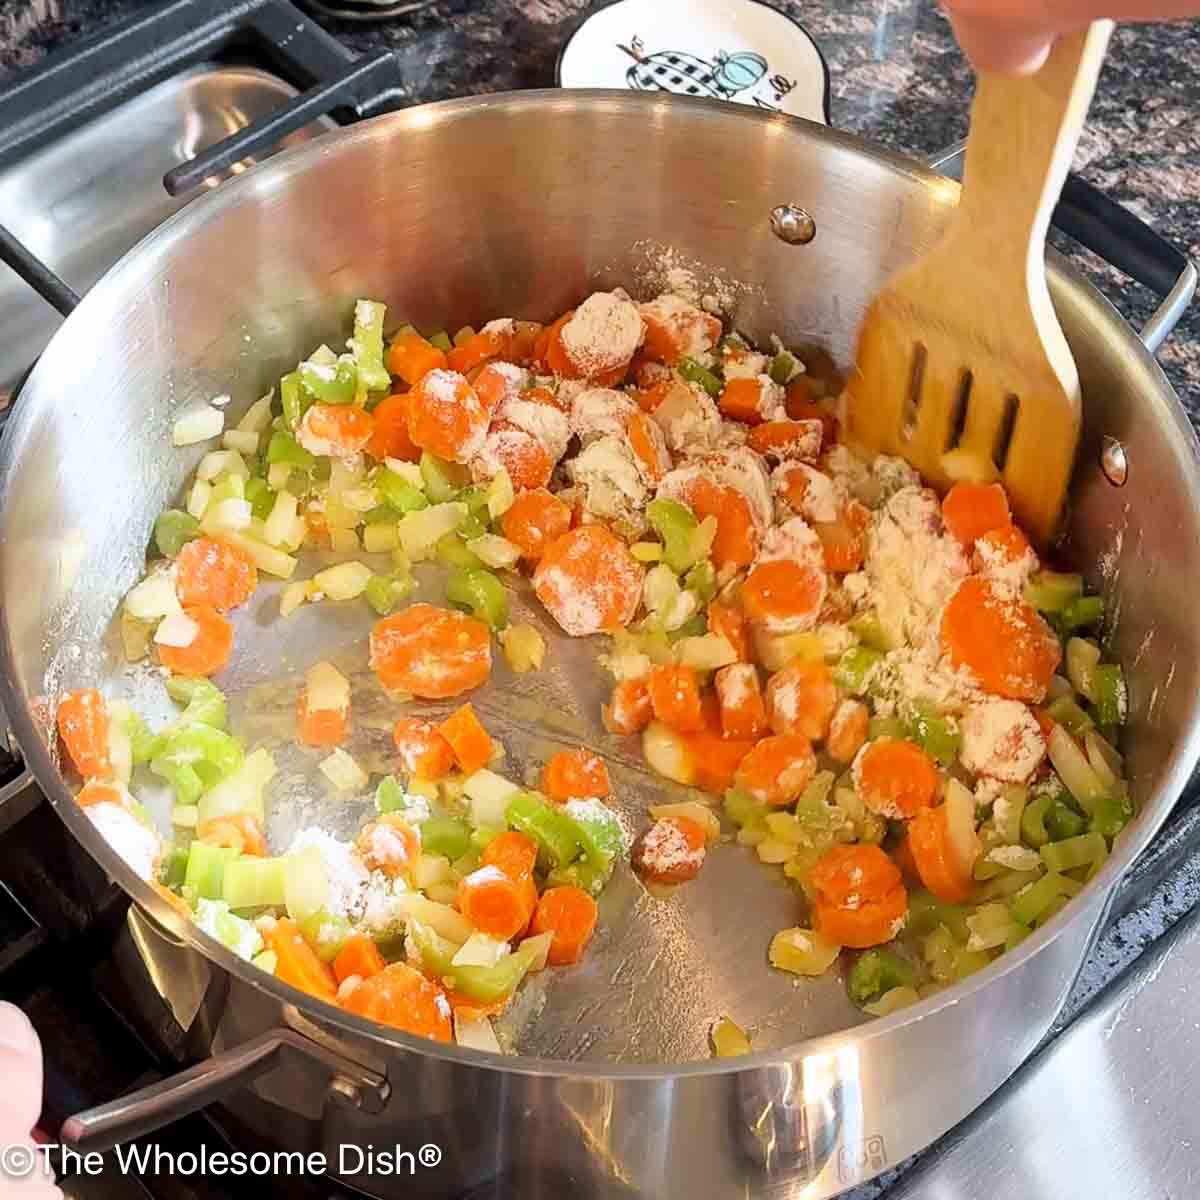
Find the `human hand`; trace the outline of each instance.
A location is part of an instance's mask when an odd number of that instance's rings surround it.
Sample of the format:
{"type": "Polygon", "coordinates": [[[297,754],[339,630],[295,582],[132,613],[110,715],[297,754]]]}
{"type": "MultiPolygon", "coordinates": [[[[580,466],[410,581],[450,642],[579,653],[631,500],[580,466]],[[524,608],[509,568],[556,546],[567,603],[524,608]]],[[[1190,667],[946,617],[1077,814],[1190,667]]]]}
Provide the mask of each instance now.
{"type": "Polygon", "coordinates": [[[22,1157],[21,1149],[10,1150],[9,1164],[0,1153],[0,1200],[62,1200],[62,1193],[45,1171],[42,1157],[33,1147],[31,1132],[38,1120],[41,1111],[43,1075],[41,1045],[33,1028],[23,1011],[10,1004],[0,1002],[0,1079],[4,1080],[0,1095],[0,1148],[21,1148],[35,1155],[34,1159],[22,1157]],[[26,1162],[37,1164],[33,1170],[23,1173],[26,1162]],[[16,1168],[5,1174],[5,1165],[16,1168]]]}
{"type": "Polygon", "coordinates": [[[961,46],[978,70],[1014,74],[1027,74],[1037,71],[1044,62],[1056,37],[1083,27],[1098,19],[1109,18],[1139,22],[1165,20],[1200,15],[1200,0],[942,0],[961,46]]]}

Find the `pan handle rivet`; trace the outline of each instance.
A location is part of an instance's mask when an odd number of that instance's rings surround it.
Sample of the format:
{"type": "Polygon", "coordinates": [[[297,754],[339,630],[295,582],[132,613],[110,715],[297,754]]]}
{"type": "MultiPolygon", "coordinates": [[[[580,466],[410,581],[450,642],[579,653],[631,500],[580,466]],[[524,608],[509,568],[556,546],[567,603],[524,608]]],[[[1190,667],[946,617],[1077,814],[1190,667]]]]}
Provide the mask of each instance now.
{"type": "Polygon", "coordinates": [[[1100,464],[1102,471],[1109,483],[1116,487],[1121,487],[1127,482],[1128,474],[1128,464],[1126,452],[1121,442],[1114,438],[1106,435],[1103,440],[1100,456],[1100,464]]]}
{"type": "Polygon", "coordinates": [[[771,212],[770,219],[771,230],[778,238],[788,244],[797,245],[807,244],[813,240],[816,234],[816,224],[811,215],[804,209],[794,204],[784,204],[775,207],[771,212]]]}

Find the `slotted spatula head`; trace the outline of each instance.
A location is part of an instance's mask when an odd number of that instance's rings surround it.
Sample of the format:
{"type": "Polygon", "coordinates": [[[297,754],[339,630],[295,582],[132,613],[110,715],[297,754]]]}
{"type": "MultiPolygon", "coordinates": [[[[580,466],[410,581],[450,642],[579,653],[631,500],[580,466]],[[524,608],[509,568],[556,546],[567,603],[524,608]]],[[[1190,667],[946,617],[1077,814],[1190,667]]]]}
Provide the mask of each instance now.
{"type": "Polygon", "coordinates": [[[870,305],[859,332],[855,369],[847,385],[847,437],[868,451],[903,456],[934,486],[944,489],[960,478],[1003,480],[1016,519],[1040,547],[1051,543],[1061,520],[1079,436],[1081,409],[1078,374],[1049,297],[1044,268],[1044,238],[1092,95],[1112,24],[1100,21],[1082,33],[1060,40],[1041,70],[1031,77],[980,76],[972,113],[961,200],[943,240],[928,256],[894,276],[870,305]]]}

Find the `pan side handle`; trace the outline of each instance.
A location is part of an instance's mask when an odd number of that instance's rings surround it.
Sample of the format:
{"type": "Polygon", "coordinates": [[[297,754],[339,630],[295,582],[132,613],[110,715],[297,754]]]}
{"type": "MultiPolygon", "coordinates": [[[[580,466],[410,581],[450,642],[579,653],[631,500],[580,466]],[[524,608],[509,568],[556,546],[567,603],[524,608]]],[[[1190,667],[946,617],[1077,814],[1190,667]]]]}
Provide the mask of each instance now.
{"type": "Polygon", "coordinates": [[[348,1059],[293,1030],[282,1028],[267,1032],[235,1048],[216,1055],[176,1075],[101,1106],[70,1117],[62,1124],[62,1142],[82,1154],[105,1151],[164,1127],[239,1090],[275,1068],[287,1054],[297,1054],[319,1062],[330,1070],[329,1092],[344,1103],[367,1112],[380,1112],[390,1096],[390,1086],[384,1076],[348,1059]]]}

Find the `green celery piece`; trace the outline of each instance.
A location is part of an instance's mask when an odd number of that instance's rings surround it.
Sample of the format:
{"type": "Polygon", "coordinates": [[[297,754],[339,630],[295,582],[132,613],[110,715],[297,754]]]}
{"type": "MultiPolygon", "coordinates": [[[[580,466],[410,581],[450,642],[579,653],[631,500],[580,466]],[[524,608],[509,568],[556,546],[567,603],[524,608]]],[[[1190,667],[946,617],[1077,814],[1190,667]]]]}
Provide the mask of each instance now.
{"type": "Polygon", "coordinates": [[[388,615],[412,593],[416,583],[408,571],[396,571],[391,573],[373,575],[368,582],[364,591],[365,598],[375,612],[382,616],[388,615]]]}
{"type": "MultiPolygon", "coordinates": [[[[1052,804],[1045,817],[1045,826],[1052,843],[1057,843],[1080,836],[1087,827],[1087,820],[1073,809],[1065,800],[1059,799],[1052,804]]],[[[1045,851],[1046,846],[1040,848],[1045,851]]]]}
{"type": "Polygon", "coordinates": [[[281,857],[262,858],[254,856],[246,856],[233,860],[225,866],[221,896],[231,909],[246,909],[285,904],[284,876],[285,870],[285,859],[281,857]]]}
{"type": "Polygon", "coordinates": [[[420,829],[422,852],[443,856],[451,861],[457,860],[471,849],[470,829],[464,821],[446,815],[434,814],[422,823],[420,829]]]}
{"type": "Polygon", "coordinates": [[[445,330],[440,330],[431,335],[428,340],[432,345],[446,353],[453,349],[453,344],[449,335],[445,330]]]}
{"type": "Polygon", "coordinates": [[[865,645],[859,645],[845,652],[834,669],[833,676],[837,686],[857,696],[866,693],[873,670],[882,661],[883,655],[879,650],[865,645]]]}
{"type": "Polygon", "coordinates": [[[613,869],[612,862],[606,867],[600,867],[586,860],[580,860],[563,868],[554,868],[547,874],[546,881],[547,887],[566,886],[577,887],[596,897],[601,893],[611,877],[613,869]]]}
{"type": "Polygon", "coordinates": [[[396,511],[401,514],[426,508],[430,504],[423,491],[412,483],[385,467],[380,467],[372,476],[372,482],[387,506],[393,510],[392,520],[396,511]]]}
{"type": "Polygon", "coordinates": [[[160,757],[156,757],[150,760],[150,770],[164,779],[171,785],[178,805],[194,805],[205,789],[205,784],[193,765],[168,761],[160,757]]]}
{"type": "Polygon", "coordinates": [[[480,853],[472,849],[451,863],[451,871],[461,878],[472,873],[480,867],[481,863],[480,853]]]}
{"type": "Polygon", "coordinates": [[[262,951],[264,945],[262,935],[253,923],[230,912],[228,904],[221,900],[201,898],[196,902],[195,922],[198,927],[244,959],[249,960],[262,951]]]}
{"type": "Polygon", "coordinates": [[[248,480],[245,485],[245,498],[251,503],[252,515],[259,519],[265,520],[270,514],[275,502],[275,495],[265,479],[256,476],[248,480]]]}
{"type": "Polygon", "coordinates": [[[986,951],[977,951],[967,950],[964,946],[955,950],[951,962],[950,976],[954,980],[960,980],[975,972],[984,968],[992,961],[991,955],[986,951]]]}
{"type": "Polygon", "coordinates": [[[495,1003],[512,994],[525,976],[533,961],[536,951],[521,946],[491,967],[456,967],[451,962],[456,948],[422,923],[413,921],[409,927],[411,936],[419,952],[422,964],[427,972],[448,982],[453,990],[484,1004],[495,1003]]]}
{"type": "Polygon", "coordinates": [[[950,766],[957,760],[961,743],[961,735],[954,722],[940,715],[923,705],[918,705],[910,726],[913,737],[922,748],[942,766],[950,766]]]}
{"type": "Polygon", "coordinates": [[[1094,727],[1095,723],[1089,714],[1069,695],[1064,695],[1052,702],[1047,708],[1047,715],[1060,724],[1074,737],[1080,737],[1088,730],[1094,727]]]}
{"type": "Polygon", "coordinates": [[[1035,574],[1025,586],[1024,598],[1027,603],[1040,611],[1048,613],[1059,613],[1068,608],[1072,602],[1081,596],[1083,585],[1082,577],[1077,574],[1066,574],[1043,570],[1035,574]]]}
{"type": "Polygon", "coordinates": [[[697,384],[711,396],[715,398],[721,394],[724,385],[720,376],[690,357],[685,357],[680,360],[677,367],[680,376],[688,382],[697,384]]]}
{"type": "Polygon", "coordinates": [[[362,517],[363,523],[368,525],[384,523],[396,523],[396,511],[389,504],[381,504],[367,511],[362,517]]]}
{"type": "Polygon", "coordinates": [[[467,546],[457,531],[444,535],[436,544],[434,550],[435,558],[444,565],[462,570],[484,570],[484,564],[467,546]]]}
{"type": "Polygon", "coordinates": [[[330,913],[323,909],[310,914],[298,923],[299,931],[323,962],[330,963],[336,957],[353,931],[348,921],[340,915],[330,913]]]}
{"type": "Polygon", "coordinates": [[[724,794],[723,802],[726,815],[739,827],[758,828],[764,824],[766,814],[769,810],[767,806],[757,801],[750,794],[730,787],[724,794]]]}
{"type": "Polygon", "coordinates": [[[896,987],[914,987],[916,983],[916,971],[910,963],[896,954],[887,950],[875,948],[860,954],[847,975],[846,986],[850,999],[855,1003],[861,1005],[896,987]]]}
{"type": "Polygon", "coordinates": [[[163,857],[160,869],[160,882],[165,886],[177,892],[184,885],[189,858],[189,848],[177,846],[171,847],[163,857]]]}
{"type": "Polygon", "coordinates": [[[481,853],[492,840],[505,830],[488,826],[479,826],[471,829],[470,836],[470,843],[473,850],[477,853],[481,853]]]}
{"type": "Polygon", "coordinates": [[[773,382],[779,385],[786,385],[798,371],[798,363],[795,357],[789,352],[785,350],[774,356],[769,368],[769,375],[773,382]]]}
{"type": "Polygon", "coordinates": [[[403,811],[408,807],[405,793],[394,776],[386,775],[377,786],[375,800],[377,811],[382,814],[398,811],[403,811]]]}
{"type": "Polygon", "coordinates": [[[666,636],[669,643],[674,643],[685,637],[696,637],[705,635],[708,630],[707,617],[705,613],[696,613],[677,629],[667,632],[666,636]]]}
{"type": "Polygon", "coordinates": [[[420,460],[420,469],[425,485],[425,491],[430,503],[443,503],[455,499],[457,495],[469,482],[469,476],[466,469],[457,464],[448,463],[438,458],[427,451],[423,451],[420,460]]]}
{"type": "Polygon", "coordinates": [[[1060,897],[1069,894],[1069,886],[1074,882],[1058,874],[1051,871],[1016,895],[1010,903],[1010,911],[1014,920],[1022,925],[1031,926],[1048,918],[1048,913],[1054,901],[1060,897]]]}
{"type": "Polygon", "coordinates": [[[1123,789],[1116,794],[1104,796],[1098,799],[1090,819],[1089,828],[1092,832],[1100,834],[1107,838],[1113,838],[1121,831],[1133,816],[1133,804],[1127,793],[1123,789]]]}
{"type": "Polygon", "coordinates": [[[191,843],[183,886],[195,897],[213,900],[221,899],[223,895],[223,879],[226,865],[239,857],[239,852],[231,847],[218,847],[198,840],[191,843]]]}
{"type": "Polygon", "coordinates": [[[110,704],[110,711],[114,719],[130,741],[133,765],[137,765],[148,762],[162,752],[165,742],[163,735],[154,733],[149,727],[142,716],[126,703],[121,701],[115,701],[110,704]]]}
{"type": "Polygon", "coordinates": [[[516,794],[510,802],[506,811],[506,822],[510,827],[531,837],[539,846],[539,856],[547,867],[564,867],[579,856],[583,848],[576,823],[533,793],[522,791],[516,794]]]}
{"type": "Polygon", "coordinates": [[[690,568],[684,579],[685,588],[695,593],[699,599],[702,605],[706,605],[715,597],[717,590],[716,573],[711,561],[706,559],[690,568]]]}
{"type": "Polygon", "coordinates": [[[869,723],[868,736],[870,741],[886,737],[902,740],[909,740],[909,730],[903,721],[894,717],[883,717],[871,716],[869,723]]]}
{"type": "Polygon", "coordinates": [[[474,512],[469,511],[456,530],[456,536],[463,541],[468,541],[481,536],[489,531],[489,527],[485,520],[474,512]]]}
{"type": "Polygon", "coordinates": [[[242,766],[245,757],[242,743],[235,737],[210,725],[195,722],[184,725],[169,733],[163,750],[156,761],[187,764],[195,767],[202,763],[208,764],[220,779],[242,766]]]}
{"type": "Polygon", "coordinates": [[[1032,931],[1030,927],[1013,921],[1010,928],[1004,944],[1004,950],[1008,951],[1013,949],[1029,936],[1032,931]]]}
{"type": "Polygon", "coordinates": [[[358,300],[355,305],[354,326],[350,349],[357,371],[357,382],[367,391],[384,391],[391,387],[391,378],[384,364],[383,328],[386,306],[380,302],[368,300],[358,300]]]}
{"type": "Polygon", "coordinates": [[[301,388],[316,402],[334,405],[352,404],[355,398],[357,387],[357,373],[354,363],[343,356],[334,363],[329,364],[306,361],[300,364],[298,371],[301,388]]]}
{"type": "Polygon", "coordinates": [[[299,425],[310,402],[308,398],[301,390],[299,372],[292,372],[283,376],[280,381],[280,390],[283,420],[287,429],[294,431],[299,425]]]}
{"type": "Polygon", "coordinates": [[[1022,814],[1021,823],[1021,836],[1026,845],[1034,849],[1039,849],[1050,841],[1050,836],[1045,823],[1048,814],[1056,799],[1054,795],[1047,793],[1041,793],[1030,798],[1022,814]]]}
{"type": "Polygon", "coordinates": [[[171,676],[166,680],[166,689],[171,699],[186,706],[179,720],[179,726],[194,723],[207,725],[219,730],[227,730],[227,706],[225,696],[209,679],[201,677],[171,676]]]}
{"type": "Polygon", "coordinates": [[[1103,664],[1095,668],[1093,675],[1094,704],[1098,723],[1103,726],[1118,726],[1123,723],[1125,715],[1125,686],[1122,669],[1118,664],[1103,664]]]}
{"type": "Polygon", "coordinates": [[[951,936],[964,943],[971,933],[965,921],[971,910],[967,906],[947,903],[939,900],[926,890],[918,889],[909,894],[909,915],[905,931],[918,936],[930,933],[939,926],[943,926],[951,936]]]}
{"type": "Polygon", "coordinates": [[[861,614],[852,618],[848,623],[849,628],[858,636],[863,645],[884,654],[893,648],[887,635],[877,618],[865,614],[861,614]]]}
{"type": "Polygon", "coordinates": [[[469,518],[474,518],[479,531],[468,536],[478,536],[487,531],[487,527],[490,520],[490,514],[488,510],[488,490],[477,485],[473,485],[465,488],[457,495],[456,499],[467,506],[469,518]]]}
{"type": "Polygon", "coordinates": [[[1040,854],[1048,871],[1062,874],[1080,867],[1103,861],[1108,857],[1108,849],[1105,837],[1097,832],[1079,834],[1041,847],[1040,854]]]}
{"type": "Polygon", "coordinates": [[[492,629],[503,628],[508,622],[509,613],[507,596],[503,585],[497,577],[488,570],[480,569],[457,569],[447,578],[445,594],[448,602],[456,607],[470,611],[478,619],[483,621],[492,629]]]}
{"type": "Polygon", "coordinates": [[[568,801],[565,807],[565,814],[574,823],[586,864],[607,875],[611,870],[616,859],[624,854],[626,849],[624,833],[615,815],[600,801],[568,801]]]}
{"type": "Polygon", "coordinates": [[[154,541],[159,552],[166,557],[175,557],[186,543],[199,536],[200,532],[199,521],[189,513],[175,509],[166,509],[156,520],[154,530],[154,541]]]}
{"type": "Polygon", "coordinates": [[[696,534],[698,523],[694,515],[685,505],[671,499],[659,498],[650,502],[646,509],[646,517],[653,529],[659,534],[664,546],[663,560],[676,574],[688,571],[696,562],[696,534]]]}
{"type": "Polygon", "coordinates": [[[209,503],[216,503],[228,499],[245,499],[245,482],[241,476],[230,473],[223,473],[214,480],[209,503]]]}
{"type": "Polygon", "coordinates": [[[305,470],[311,469],[317,461],[313,455],[298,444],[292,435],[281,431],[275,431],[271,436],[268,443],[266,458],[268,463],[284,463],[305,470]]]}
{"type": "Polygon", "coordinates": [[[1056,622],[1064,632],[1069,634],[1098,624],[1104,617],[1104,602],[1101,596],[1081,596],[1070,602],[1062,612],[1056,615],[1056,622]]]}

